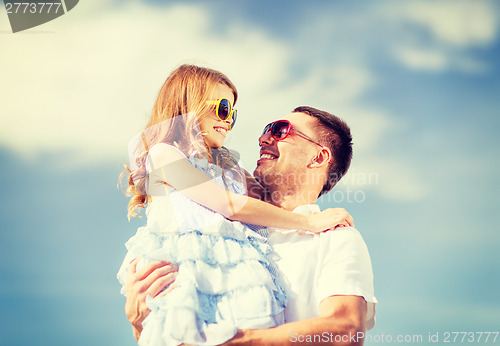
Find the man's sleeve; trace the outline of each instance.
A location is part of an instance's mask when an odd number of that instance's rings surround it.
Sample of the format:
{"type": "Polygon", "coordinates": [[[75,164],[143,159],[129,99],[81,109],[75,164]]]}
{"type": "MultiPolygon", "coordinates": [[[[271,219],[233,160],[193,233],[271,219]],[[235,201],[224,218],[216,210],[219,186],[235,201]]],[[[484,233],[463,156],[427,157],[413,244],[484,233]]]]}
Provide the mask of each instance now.
{"type": "Polygon", "coordinates": [[[351,295],[363,297],[367,303],[367,329],[371,329],[374,325],[375,305],[377,301],[374,295],[372,266],[368,250],[365,243],[357,230],[350,227],[340,229],[323,233],[322,236],[319,257],[320,268],[317,285],[317,302],[318,306],[322,300],[333,295],[351,295]]]}

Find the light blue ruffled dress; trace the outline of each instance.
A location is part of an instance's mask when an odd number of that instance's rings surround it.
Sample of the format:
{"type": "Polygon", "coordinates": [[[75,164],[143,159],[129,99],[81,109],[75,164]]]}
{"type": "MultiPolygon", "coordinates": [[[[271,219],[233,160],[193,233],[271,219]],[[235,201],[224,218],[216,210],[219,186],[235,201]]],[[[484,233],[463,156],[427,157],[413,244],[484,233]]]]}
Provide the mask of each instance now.
{"type": "MultiPolygon", "coordinates": [[[[240,222],[231,221],[185,197],[181,192],[171,188],[168,196],[155,197],[146,209],[147,225],[138,229],[137,233],[126,243],[127,253],[117,276],[123,286],[121,292],[125,295],[126,274],[130,263],[135,257],[142,257],[137,268],[156,260],[172,261],[180,267],[176,281],[177,287],[164,297],[154,298],[148,297],[147,302],[151,312],[144,321],[139,345],[177,345],[181,343],[200,345],[214,345],[222,343],[233,337],[238,329],[269,328],[283,323],[286,296],[277,276],[277,270],[267,257],[271,251],[266,238],[240,222]]],[[[222,168],[198,157],[193,154],[187,159],[196,167],[221,185],[235,193],[246,194],[245,185],[230,171],[225,171],[225,185],[222,176],[222,168]]]]}

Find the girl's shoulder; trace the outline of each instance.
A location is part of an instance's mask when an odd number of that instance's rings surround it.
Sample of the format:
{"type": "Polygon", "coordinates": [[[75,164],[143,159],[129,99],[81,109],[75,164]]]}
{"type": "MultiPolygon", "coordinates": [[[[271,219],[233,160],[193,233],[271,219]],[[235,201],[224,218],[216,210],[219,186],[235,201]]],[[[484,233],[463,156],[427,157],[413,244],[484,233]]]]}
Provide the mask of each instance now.
{"type": "Polygon", "coordinates": [[[183,161],[189,163],[198,170],[210,176],[216,176],[221,174],[221,168],[209,162],[209,160],[196,154],[198,151],[194,151],[188,156],[178,148],[170,144],[164,143],[158,143],[149,149],[146,165],[148,173],[153,173],[158,168],[170,167],[172,169],[176,169],[180,167],[179,163],[183,161]]]}
{"type": "Polygon", "coordinates": [[[154,145],[149,149],[149,155],[155,157],[167,155],[170,156],[178,156],[180,155],[182,157],[187,158],[185,154],[178,148],[170,144],[164,143],[158,143],[154,145]]]}
{"type": "Polygon", "coordinates": [[[179,160],[188,159],[184,153],[179,149],[172,145],[165,143],[157,143],[149,149],[147,159],[147,169],[150,173],[156,167],[162,167],[166,165],[171,164],[179,160]]]}

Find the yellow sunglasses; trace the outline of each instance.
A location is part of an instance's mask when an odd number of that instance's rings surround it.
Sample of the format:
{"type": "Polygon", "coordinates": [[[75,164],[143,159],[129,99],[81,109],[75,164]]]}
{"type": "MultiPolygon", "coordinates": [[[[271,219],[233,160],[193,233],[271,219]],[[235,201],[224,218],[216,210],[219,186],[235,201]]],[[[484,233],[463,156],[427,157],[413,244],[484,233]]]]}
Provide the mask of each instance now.
{"type": "Polygon", "coordinates": [[[229,100],[225,98],[220,98],[219,100],[209,101],[207,101],[207,104],[210,105],[215,106],[216,112],[217,117],[222,121],[227,121],[227,119],[232,118],[232,120],[229,125],[229,130],[232,130],[236,121],[237,117],[237,111],[236,109],[232,109],[232,106],[229,100]]]}

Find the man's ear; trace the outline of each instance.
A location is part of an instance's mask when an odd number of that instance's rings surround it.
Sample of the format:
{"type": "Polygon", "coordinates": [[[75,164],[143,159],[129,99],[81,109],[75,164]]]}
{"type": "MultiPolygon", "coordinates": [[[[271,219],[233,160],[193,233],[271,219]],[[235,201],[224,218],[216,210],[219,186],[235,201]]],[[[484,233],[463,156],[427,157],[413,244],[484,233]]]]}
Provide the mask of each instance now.
{"type": "Polygon", "coordinates": [[[332,162],[332,156],[330,150],[326,148],[322,148],[313,159],[311,163],[307,166],[310,168],[319,168],[328,165],[332,162]]]}

